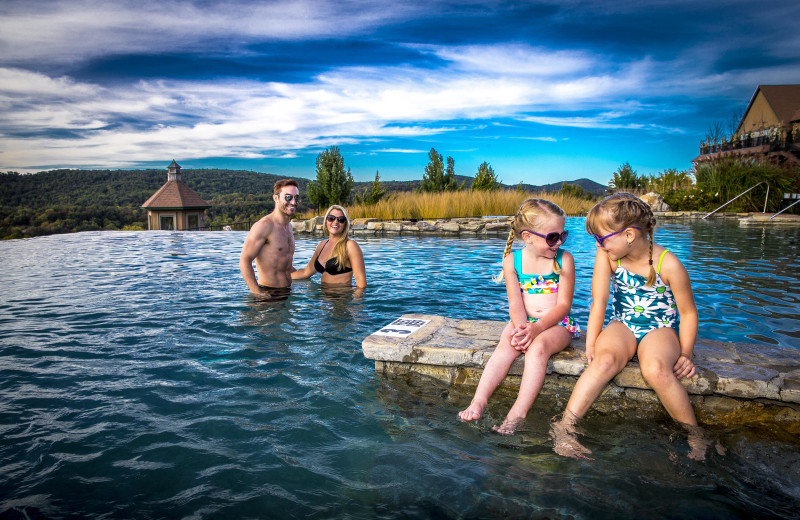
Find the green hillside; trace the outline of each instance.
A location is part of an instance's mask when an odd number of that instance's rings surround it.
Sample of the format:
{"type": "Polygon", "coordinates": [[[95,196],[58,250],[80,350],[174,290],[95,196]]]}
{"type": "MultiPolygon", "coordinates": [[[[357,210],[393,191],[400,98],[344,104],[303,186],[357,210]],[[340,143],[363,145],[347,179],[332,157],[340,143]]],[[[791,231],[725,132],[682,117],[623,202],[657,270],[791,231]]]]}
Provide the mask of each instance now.
{"type": "MultiPolygon", "coordinates": [[[[140,207],[152,194],[166,182],[166,170],[53,170],[27,175],[12,172],[0,174],[0,239],[19,238],[58,233],[105,229],[146,228],[146,212],[140,207]]],[[[182,169],[182,180],[212,206],[208,211],[209,225],[217,226],[234,222],[254,221],[273,209],[272,188],[274,182],[284,176],[258,172],[212,169],[182,169]]],[[[410,191],[419,189],[420,181],[381,181],[387,192],[410,191]]],[[[587,192],[601,195],[607,187],[586,179],[567,182],[579,185],[587,192]]],[[[558,191],[562,183],[540,186],[523,183],[522,188],[531,191],[558,191]]],[[[299,211],[308,210],[307,187],[310,179],[297,178],[304,200],[299,211]]],[[[355,182],[354,191],[359,193],[373,184],[369,182],[355,182]]],[[[456,176],[458,184],[464,183],[468,189],[473,177],[456,176]]],[[[503,187],[507,189],[517,189],[515,185],[503,187]]]]}

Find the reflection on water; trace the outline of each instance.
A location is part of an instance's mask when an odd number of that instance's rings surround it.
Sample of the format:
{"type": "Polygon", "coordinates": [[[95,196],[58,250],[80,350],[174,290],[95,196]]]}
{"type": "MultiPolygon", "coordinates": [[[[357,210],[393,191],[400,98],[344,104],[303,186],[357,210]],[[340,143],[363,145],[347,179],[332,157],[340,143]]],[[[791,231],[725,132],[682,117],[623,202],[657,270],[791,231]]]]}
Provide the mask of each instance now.
{"type": "MultiPolygon", "coordinates": [[[[499,269],[504,239],[361,238],[370,286],[364,290],[319,284],[318,278],[296,283],[286,302],[256,303],[240,279],[237,260],[245,233],[75,233],[0,243],[0,372],[0,518],[128,517],[425,518],[525,517],[546,518],[793,518],[800,505],[800,448],[796,439],[742,428],[716,428],[709,433],[729,450],[700,464],[686,458],[686,440],[660,408],[589,414],[585,426],[595,461],[573,461],[554,455],[547,432],[550,418],[562,411],[568,396],[542,396],[518,435],[508,438],[489,433],[513,397],[500,392],[478,424],[460,424],[455,415],[471,399],[471,389],[452,388],[426,379],[390,380],[374,377],[373,363],[362,356],[360,341],[402,313],[440,314],[459,318],[506,319],[505,289],[490,279],[499,269]]],[[[749,229],[706,222],[666,224],[656,238],[679,254],[691,272],[701,316],[701,337],[797,347],[800,306],[797,294],[786,289],[798,285],[797,230],[775,228],[749,229]]],[[[574,314],[586,322],[594,244],[582,233],[583,219],[568,219],[569,245],[579,269],[574,314]]],[[[307,262],[317,241],[298,238],[296,264],[307,262]]]]}

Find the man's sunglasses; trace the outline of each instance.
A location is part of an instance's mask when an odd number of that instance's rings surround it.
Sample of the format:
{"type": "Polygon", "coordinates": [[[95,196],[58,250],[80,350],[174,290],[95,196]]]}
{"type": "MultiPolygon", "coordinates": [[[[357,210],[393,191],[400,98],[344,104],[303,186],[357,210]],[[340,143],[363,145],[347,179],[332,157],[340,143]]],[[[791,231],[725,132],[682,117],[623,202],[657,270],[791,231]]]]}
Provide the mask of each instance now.
{"type": "Polygon", "coordinates": [[[602,237],[596,234],[591,234],[595,239],[600,246],[602,247],[605,240],[626,230],[630,228],[634,229],[641,230],[641,228],[636,226],[628,226],[618,231],[614,232],[602,237]]]}
{"type": "Polygon", "coordinates": [[[293,195],[286,193],[288,194],[284,194],[284,198],[285,202],[291,202],[294,197],[295,202],[298,204],[300,203],[300,196],[298,195],[293,195]]]}
{"type": "Polygon", "coordinates": [[[540,237],[544,238],[547,245],[552,247],[557,244],[560,240],[562,245],[565,243],[568,237],[568,231],[563,231],[562,233],[552,232],[545,235],[526,229],[522,232],[528,231],[527,232],[540,237]]]}
{"type": "Polygon", "coordinates": [[[328,215],[327,217],[327,221],[330,222],[338,221],[338,223],[343,224],[347,222],[347,218],[343,216],[339,216],[339,217],[332,215],[328,215]]]}

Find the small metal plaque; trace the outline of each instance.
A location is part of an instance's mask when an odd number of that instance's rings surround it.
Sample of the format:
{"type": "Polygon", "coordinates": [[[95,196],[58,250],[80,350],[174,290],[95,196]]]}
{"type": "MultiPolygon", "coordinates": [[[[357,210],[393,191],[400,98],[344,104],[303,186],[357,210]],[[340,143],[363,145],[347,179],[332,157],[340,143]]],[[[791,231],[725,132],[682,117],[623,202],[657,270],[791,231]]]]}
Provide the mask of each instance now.
{"type": "Polygon", "coordinates": [[[414,319],[399,318],[372,334],[374,335],[396,337],[407,337],[432,320],[414,319]]]}

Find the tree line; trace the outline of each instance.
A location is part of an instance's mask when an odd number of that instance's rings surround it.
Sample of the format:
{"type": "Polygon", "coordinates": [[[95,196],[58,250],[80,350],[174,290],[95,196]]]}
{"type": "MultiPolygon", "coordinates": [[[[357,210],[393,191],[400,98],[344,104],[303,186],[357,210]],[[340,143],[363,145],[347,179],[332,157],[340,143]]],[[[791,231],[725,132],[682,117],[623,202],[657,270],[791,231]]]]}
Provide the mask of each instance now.
{"type": "MultiPolygon", "coordinates": [[[[311,203],[319,208],[327,207],[334,204],[343,205],[353,202],[365,205],[375,205],[388,191],[380,184],[380,176],[378,170],[371,186],[364,188],[363,192],[353,192],[354,183],[350,169],[345,166],[343,157],[338,147],[332,146],[316,156],[316,179],[308,185],[308,197],[311,203]]],[[[432,147],[428,155],[429,161],[425,167],[423,177],[417,189],[422,192],[435,192],[456,191],[464,189],[465,179],[459,185],[456,180],[454,159],[448,155],[446,159],[447,165],[445,169],[443,156],[432,147]]],[[[483,162],[479,167],[469,189],[473,191],[481,191],[501,189],[502,185],[489,163],[483,162]]]]}
{"type": "MultiPolygon", "coordinates": [[[[21,238],[58,233],[97,230],[146,229],[146,211],[140,207],[166,181],[166,171],[162,169],[132,170],[83,170],[61,169],[25,175],[14,172],[0,173],[0,239],[21,238]]],[[[372,182],[355,182],[338,148],[331,147],[318,154],[316,162],[316,178],[312,180],[297,178],[302,196],[300,211],[327,207],[333,203],[371,206],[393,193],[406,191],[439,192],[463,190],[480,191],[512,188],[502,184],[490,164],[484,161],[472,177],[456,175],[454,158],[445,158],[432,147],[420,181],[381,181],[378,170],[372,182]]],[[[272,186],[281,176],[259,172],[215,169],[182,169],[182,179],[209,204],[207,225],[217,227],[237,222],[253,222],[273,210],[272,186]]],[[[520,183],[516,189],[526,191],[558,191],[564,183],[541,186],[520,183]]],[[[596,193],[603,186],[587,179],[579,179],[589,193],[596,193]]],[[[584,190],[576,183],[574,188],[584,190]]]]}

